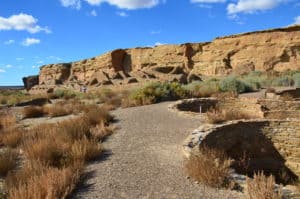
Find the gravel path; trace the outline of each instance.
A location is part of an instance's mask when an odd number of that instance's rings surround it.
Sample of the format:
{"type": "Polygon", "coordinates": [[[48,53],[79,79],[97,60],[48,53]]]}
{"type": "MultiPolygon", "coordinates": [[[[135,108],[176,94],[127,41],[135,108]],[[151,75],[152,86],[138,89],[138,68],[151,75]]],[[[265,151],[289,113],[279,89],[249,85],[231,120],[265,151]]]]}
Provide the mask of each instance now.
{"type": "Polygon", "coordinates": [[[183,160],[181,145],[183,141],[191,131],[199,126],[199,120],[181,116],[167,110],[168,103],[161,103],[153,105],[124,109],[119,109],[113,113],[119,121],[117,124],[120,128],[111,138],[104,143],[105,148],[110,150],[106,152],[104,158],[88,165],[86,171],[89,175],[85,181],[74,194],[72,198],[78,198],[93,199],[97,198],[108,199],[136,199],[145,198],[158,199],[163,198],[168,199],[173,198],[184,199],[201,198],[205,199],[214,198],[237,198],[238,194],[234,192],[217,190],[198,185],[185,177],[182,166],[183,160]]]}

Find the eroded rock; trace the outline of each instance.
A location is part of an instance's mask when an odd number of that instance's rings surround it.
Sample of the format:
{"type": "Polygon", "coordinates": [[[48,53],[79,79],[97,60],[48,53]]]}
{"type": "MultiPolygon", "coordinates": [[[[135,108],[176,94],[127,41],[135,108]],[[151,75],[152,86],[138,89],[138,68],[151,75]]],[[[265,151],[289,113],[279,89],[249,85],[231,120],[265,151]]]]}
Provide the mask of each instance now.
{"type": "Polygon", "coordinates": [[[293,26],[293,27],[248,33],[218,38],[211,42],[203,43],[191,43],[179,45],[164,45],[144,48],[122,49],[118,49],[93,58],[71,63],[61,64],[52,64],[41,67],[39,77],[39,82],[33,81],[33,79],[25,78],[24,85],[29,89],[34,85],[53,85],[60,84],[67,85],[71,82],[74,84],[81,84],[93,86],[98,85],[97,81],[103,85],[114,85],[115,79],[120,84],[125,85],[129,83],[128,77],[134,78],[140,83],[144,83],[150,79],[158,81],[176,81],[185,83],[200,79],[203,76],[220,76],[230,74],[243,74],[254,70],[267,71],[300,70],[300,26],[293,26]]]}

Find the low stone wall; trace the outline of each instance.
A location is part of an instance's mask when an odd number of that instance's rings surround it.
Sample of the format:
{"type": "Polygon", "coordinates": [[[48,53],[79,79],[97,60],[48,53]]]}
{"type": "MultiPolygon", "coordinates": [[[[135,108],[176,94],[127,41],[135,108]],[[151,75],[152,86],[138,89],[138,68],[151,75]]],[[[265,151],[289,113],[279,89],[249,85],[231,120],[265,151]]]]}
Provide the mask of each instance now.
{"type": "Polygon", "coordinates": [[[251,175],[255,172],[262,170],[266,173],[273,174],[278,182],[287,184],[297,179],[300,174],[300,121],[254,120],[250,121],[237,121],[217,126],[205,132],[201,132],[201,134],[206,136],[201,136],[199,147],[205,146],[211,148],[223,150],[232,158],[237,161],[234,166],[237,172],[249,175],[251,175]],[[245,161],[246,165],[240,166],[241,160],[245,161]]]}
{"type": "Polygon", "coordinates": [[[263,118],[264,116],[264,114],[259,103],[257,99],[245,98],[232,98],[228,99],[220,100],[217,105],[221,110],[231,110],[234,112],[238,112],[245,113],[253,118],[263,118]]]}
{"type": "MultiPolygon", "coordinates": [[[[300,119],[300,101],[290,101],[276,100],[264,99],[240,98],[230,98],[226,99],[218,100],[214,98],[196,98],[190,99],[180,100],[170,105],[169,108],[174,111],[178,112],[182,114],[195,116],[196,115],[200,115],[200,105],[201,107],[201,112],[206,113],[210,109],[217,107],[222,110],[230,110],[234,112],[238,112],[247,114],[252,118],[264,119],[262,118],[270,119],[300,119]]],[[[201,115],[205,117],[205,114],[201,115]]]]}
{"type": "Polygon", "coordinates": [[[214,98],[194,98],[190,99],[186,99],[177,101],[169,106],[169,110],[180,113],[186,115],[194,116],[197,115],[201,116],[201,114],[206,112],[211,109],[215,108],[216,104],[217,104],[218,100],[214,98]],[[201,111],[201,113],[200,114],[200,109],[201,111]]]}
{"type": "Polygon", "coordinates": [[[268,111],[264,112],[264,118],[269,119],[288,119],[286,120],[293,119],[298,119],[296,118],[300,119],[300,110],[296,111],[287,110],[289,111],[282,110],[279,110],[277,111],[268,111]]]}
{"type": "Polygon", "coordinates": [[[262,99],[257,102],[261,105],[262,105],[262,108],[266,111],[278,110],[289,111],[300,111],[300,101],[288,101],[278,100],[266,99],[262,99]]]}
{"type": "Polygon", "coordinates": [[[201,113],[205,113],[209,110],[214,108],[217,107],[223,110],[230,110],[234,112],[242,112],[252,116],[252,117],[257,118],[263,118],[264,114],[261,108],[261,106],[256,99],[240,98],[231,98],[222,100],[218,100],[214,98],[195,98],[191,99],[188,99],[180,100],[170,105],[169,109],[185,114],[184,113],[191,115],[200,114],[200,110],[201,108],[201,113]]]}
{"type": "Polygon", "coordinates": [[[286,96],[292,97],[292,98],[296,99],[300,99],[300,88],[293,88],[284,90],[272,92],[266,92],[265,96],[269,99],[273,99],[277,100],[285,97],[286,96]]]}

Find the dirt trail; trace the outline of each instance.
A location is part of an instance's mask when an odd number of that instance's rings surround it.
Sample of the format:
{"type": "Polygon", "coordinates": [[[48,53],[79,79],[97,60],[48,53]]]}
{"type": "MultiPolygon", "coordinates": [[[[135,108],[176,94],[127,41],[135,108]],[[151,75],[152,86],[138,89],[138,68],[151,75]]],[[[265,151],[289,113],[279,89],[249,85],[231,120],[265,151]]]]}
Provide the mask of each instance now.
{"type": "Polygon", "coordinates": [[[219,191],[199,185],[186,178],[183,172],[183,157],[181,147],[182,142],[191,131],[199,126],[198,119],[189,118],[181,116],[167,110],[167,106],[171,103],[161,103],[153,105],[124,109],[119,109],[113,113],[118,121],[117,125],[121,128],[108,140],[104,144],[105,148],[110,150],[105,152],[105,157],[88,165],[86,170],[88,177],[75,193],[72,198],[78,198],[93,199],[97,198],[106,199],[119,199],[123,198],[134,199],[146,198],[157,199],[163,198],[168,199],[173,198],[184,199],[201,198],[205,199],[214,198],[237,198],[238,196],[235,192],[225,191],[219,191]]]}

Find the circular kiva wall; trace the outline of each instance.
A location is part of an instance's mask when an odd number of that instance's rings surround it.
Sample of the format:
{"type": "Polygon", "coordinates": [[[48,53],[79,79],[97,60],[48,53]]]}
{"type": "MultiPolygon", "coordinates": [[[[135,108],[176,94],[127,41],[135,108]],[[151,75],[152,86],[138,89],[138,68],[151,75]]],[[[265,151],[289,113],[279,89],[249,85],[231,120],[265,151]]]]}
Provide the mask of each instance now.
{"type": "Polygon", "coordinates": [[[257,99],[239,98],[232,98],[220,100],[213,98],[196,98],[192,99],[188,99],[180,100],[171,105],[169,108],[178,112],[185,113],[196,113],[200,114],[201,109],[201,113],[205,113],[210,110],[216,108],[223,110],[229,110],[235,112],[241,112],[246,114],[252,117],[253,118],[262,118],[264,117],[264,113],[261,108],[261,105],[259,104],[257,99]]]}
{"type": "Polygon", "coordinates": [[[262,171],[263,170],[265,174],[271,174],[275,176],[277,183],[287,184],[297,180],[300,175],[300,121],[285,121],[271,120],[269,121],[263,120],[255,121],[237,121],[219,126],[209,131],[199,145],[200,149],[205,146],[206,147],[225,151],[234,161],[233,166],[237,173],[244,174],[252,176],[254,172],[262,171]]]}
{"type": "Polygon", "coordinates": [[[169,108],[175,110],[175,111],[184,112],[201,113],[199,112],[204,113],[211,109],[215,108],[217,103],[218,103],[218,100],[213,98],[196,98],[192,99],[188,99],[180,100],[171,105],[169,108]]]}
{"type": "Polygon", "coordinates": [[[279,119],[300,119],[300,101],[288,101],[278,100],[262,99],[240,98],[233,98],[223,99],[219,100],[214,98],[195,98],[193,99],[188,99],[180,100],[170,105],[170,109],[177,112],[183,113],[187,113],[200,114],[200,110],[201,108],[201,113],[205,113],[211,109],[217,108],[221,110],[226,110],[234,112],[241,113],[245,114],[252,118],[256,118],[279,119]]]}

